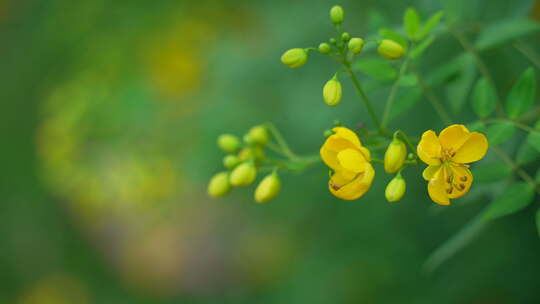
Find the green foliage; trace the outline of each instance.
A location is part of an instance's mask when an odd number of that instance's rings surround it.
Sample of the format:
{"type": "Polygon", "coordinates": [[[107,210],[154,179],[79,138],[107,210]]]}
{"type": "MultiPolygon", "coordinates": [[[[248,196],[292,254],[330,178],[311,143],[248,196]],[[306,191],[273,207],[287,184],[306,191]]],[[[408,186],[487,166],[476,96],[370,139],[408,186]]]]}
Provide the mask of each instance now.
{"type": "Polygon", "coordinates": [[[435,39],[435,36],[429,36],[428,38],[423,40],[417,45],[411,51],[409,56],[413,59],[415,59],[421,56],[428,47],[432,44],[435,39]]]}
{"type": "Polygon", "coordinates": [[[389,117],[391,120],[397,117],[401,114],[411,109],[421,98],[422,93],[420,89],[416,88],[411,88],[406,91],[399,96],[399,102],[395,103],[395,104],[390,110],[389,117]]]}
{"type": "Polygon", "coordinates": [[[514,19],[504,20],[489,26],[482,32],[475,43],[475,47],[481,50],[488,49],[521,37],[529,35],[540,31],[540,25],[537,23],[526,18],[520,18],[514,19]]]}
{"type": "Polygon", "coordinates": [[[418,34],[418,39],[421,40],[426,36],[437,26],[444,15],[443,11],[439,11],[431,16],[425,23],[422,27],[418,34]]]}
{"type": "Polygon", "coordinates": [[[535,219],[536,223],[537,230],[540,237],[540,209],[538,209],[536,213],[535,219]]]}
{"type": "Polygon", "coordinates": [[[396,78],[397,74],[396,70],[389,61],[379,57],[369,57],[355,62],[353,68],[362,72],[370,76],[383,80],[391,80],[396,78]]]}
{"type": "Polygon", "coordinates": [[[516,157],[516,161],[518,165],[525,165],[535,160],[540,157],[540,152],[538,151],[526,141],[525,142],[521,144],[520,148],[518,150],[516,157]]]}
{"type": "Polygon", "coordinates": [[[481,118],[485,118],[491,114],[495,110],[497,97],[496,92],[489,80],[483,77],[478,80],[474,88],[472,99],[472,104],[474,112],[481,118]]]}
{"type": "Polygon", "coordinates": [[[514,85],[511,90],[508,96],[506,103],[506,107],[507,113],[510,118],[515,119],[521,115],[529,110],[532,106],[534,102],[536,88],[534,71],[532,68],[528,68],[520,77],[514,85]]]}
{"type": "Polygon", "coordinates": [[[508,177],[511,173],[513,169],[506,165],[498,162],[491,162],[493,163],[480,164],[472,168],[475,183],[491,183],[500,181],[508,177]]]}
{"type": "Polygon", "coordinates": [[[405,12],[404,19],[404,23],[405,31],[410,40],[418,40],[418,37],[420,25],[420,19],[418,15],[418,14],[414,8],[408,8],[405,12]]]}
{"type": "Polygon", "coordinates": [[[530,184],[523,182],[517,182],[512,184],[511,184],[488,206],[487,210],[483,213],[482,218],[484,220],[491,220],[514,213],[524,208],[530,204],[534,196],[534,191],[530,184]]]}
{"type": "Polygon", "coordinates": [[[458,74],[454,81],[450,82],[446,87],[446,94],[449,105],[452,112],[457,114],[461,111],[474,84],[477,72],[474,62],[473,56],[469,54],[465,54],[458,58],[453,64],[457,64],[459,69],[461,69],[458,74]]]}
{"type": "Polygon", "coordinates": [[[511,137],[515,132],[516,128],[512,122],[502,121],[504,122],[499,122],[492,125],[488,128],[486,134],[488,138],[491,145],[497,145],[505,141],[511,137]]]}
{"type": "Polygon", "coordinates": [[[534,130],[533,130],[528,134],[527,138],[527,142],[530,146],[534,148],[539,152],[540,152],[540,120],[536,122],[534,130]]]}

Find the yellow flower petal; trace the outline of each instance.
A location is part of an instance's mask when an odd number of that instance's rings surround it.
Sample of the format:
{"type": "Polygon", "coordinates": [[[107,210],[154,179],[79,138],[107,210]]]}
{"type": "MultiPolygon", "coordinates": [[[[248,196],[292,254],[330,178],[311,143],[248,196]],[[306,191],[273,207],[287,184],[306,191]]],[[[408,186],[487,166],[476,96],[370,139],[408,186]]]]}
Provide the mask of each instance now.
{"type": "Polygon", "coordinates": [[[365,158],[368,162],[372,160],[371,159],[370,151],[366,148],[362,146],[359,148],[358,148],[363,154],[365,158]]]}
{"type": "Polygon", "coordinates": [[[339,163],[337,158],[337,154],[341,151],[347,149],[353,149],[355,148],[354,144],[349,141],[345,139],[335,135],[331,135],[325,142],[321,148],[320,153],[321,157],[325,164],[334,170],[338,171],[343,169],[339,163]]]}
{"type": "Polygon", "coordinates": [[[422,161],[429,165],[440,165],[441,150],[441,146],[437,137],[434,131],[428,130],[422,134],[422,137],[417,147],[417,151],[418,155],[422,161]]]}
{"type": "Polygon", "coordinates": [[[450,205],[448,194],[446,191],[446,182],[447,176],[445,167],[441,167],[436,173],[433,178],[429,181],[428,186],[428,193],[431,199],[436,203],[440,205],[450,205]]]}
{"type": "Polygon", "coordinates": [[[433,166],[429,165],[431,166],[426,167],[423,172],[422,175],[424,179],[428,181],[431,180],[440,168],[440,165],[433,166]]]}
{"type": "Polygon", "coordinates": [[[351,130],[347,128],[343,127],[336,127],[331,130],[336,134],[332,135],[335,136],[340,137],[354,144],[357,148],[361,146],[361,142],[357,135],[351,130]]]}
{"type": "Polygon", "coordinates": [[[451,166],[452,176],[452,184],[448,184],[448,189],[452,189],[448,196],[453,199],[458,198],[466,194],[469,190],[471,186],[473,181],[473,177],[469,169],[463,166],[451,166]]]}
{"type": "Polygon", "coordinates": [[[358,174],[352,179],[349,178],[341,172],[338,171],[333,174],[329,182],[329,189],[332,194],[341,199],[346,200],[354,200],[360,197],[365,194],[370,187],[372,183],[375,173],[372,166],[368,163],[366,163],[367,165],[364,172],[358,174]]]}
{"type": "Polygon", "coordinates": [[[337,154],[337,158],[341,166],[346,169],[357,173],[364,172],[367,162],[362,152],[352,149],[346,149],[341,151],[337,154]]]}
{"type": "Polygon", "coordinates": [[[456,152],[467,140],[469,138],[470,134],[469,130],[463,125],[459,124],[455,124],[448,127],[441,131],[438,138],[441,145],[444,150],[456,152]]]}
{"type": "Polygon", "coordinates": [[[455,162],[464,164],[474,162],[479,160],[483,158],[487,152],[488,148],[488,142],[486,138],[483,134],[476,132],[472,132],[468,138],[456,152],[456,153],[452,159],[455,162]]]}

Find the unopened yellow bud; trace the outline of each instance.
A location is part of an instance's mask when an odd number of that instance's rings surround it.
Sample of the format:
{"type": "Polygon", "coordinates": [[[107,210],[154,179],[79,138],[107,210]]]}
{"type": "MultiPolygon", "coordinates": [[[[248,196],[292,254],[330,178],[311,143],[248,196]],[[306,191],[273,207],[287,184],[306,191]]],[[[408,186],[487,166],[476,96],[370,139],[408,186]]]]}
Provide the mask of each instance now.
{"type": "Polygon", "coordinates": [[[392,40],[388,40],[386,39],[381,41],[378,47],[378,53],[382,56],[388,59],[397,59],[404,55],[404,50],[403,46],[396,42],[392,40]]]}
{"type": "Polygon", "coordinates": [[[218,138],[217,142],[219,147],[220,148],[225,152],[229,153],[233,153],[237,151],[239,149],[240,145],[240,140],[236,136],[229,134],[223,134],[218,137],[218,138]]]}
{"type": "Polygon", "coordinates": [[[340,24],[343,22],[344,18],[344,11],[342,7],[338,5],[336,5],[332,7],[330,11],[330,17],[333,23],[336,24],[340,24]]]}
{"type": "Polygon", "coordinates": [[[261,147],[257,146],[253,146],[251,147],[246,147],[241,150],[238,155],[239,161],[243,162],[250,159],[255,159],[259,160],[265,158],[264,151],[261,147]]]}
{"type": "Polygon", "coordinates": [[[276,197],[279,193],[281,188],[281,183],[277,173],[273,173],[266,176],[259,184],[256,189],[254,197],[258,203],[265,203],[271,200],[276,197]]]}
{"type": "Polygon", "coordinates": [[[250,129],[247,135],[249,139],[247,140],[252,144],[266,145],[267,144],[269,140],[269,136],[267,128],[264,126],[255,126],[250,129]]]}
{"type": "Polygon", "coordinates": [[[355,37],[350,39],[348,45],[348,49],[354,54],[358,54],[362,51],[364,43],[364,39],[355,37]]]}
{"type": "Polygon", "coordinates": [[[398,174],[389,182],[385,190],[385,195],[386,199],[390,202],[396,202],[402,199],[406,191],[406,185],[405,181],[400,174],[398,174]]]}
{"type": "Polygon", "coordinates": [[[256,169],[252,162],[244,162],[236,167],[231,173],[229,180],[231,185],[236,187],[240,187],[250,185],[255,180],[256,176],[256,169]]]}
{"type": "Polygon", "coordinates": [[[339,104],[341,100],[342,94],[342,89],[341,84],[335,77],[327,82],[326,83],[323,88],[323,98],[326,104],[330,106],[335,106],[339,104]]]}
{"type": "Polygon", "coordinates": [[[223,162],[224,166],[229,169],[231,169],[238,165],[240,162],[240,160],[238,156],[234,155],[228,155],[224,157],[223,162]]]}
{"type": "Polygon", "coordinates": [[[400,139],[394,138],[388,147],[385,153],[384,158],[384,168],[386,172],[392,174],[397,172],[402,167],[404,162],[407,155],[407,150],[405,145],[400,139]]]}
{"type": "Polygon", "coordinates": [[[281,62],[291,68],[295,68],[299,67],[303,65],[307,62],[308,58],[308,54],[307,51],[301,48],[294,48],[285,52],[281,57],[281,62]]]}
{"type": "Polygon", "coordinates": [[[229,176],[228,172],[221,172],[216,174],[211,178],[211,179],[208,185],[207,191],[210,196],[213,197],[220,197],[226,194],[230,191],[231,187],[231,186],[229,182],[229,176]]]}
{"type": "Polygon", "coordinates": [[[331,49],[331,47],[328,43],[322,42],[324,43],[320,43],[318,49],[320,53],[325,54],[326,54],[330,53],[331,49]]]}

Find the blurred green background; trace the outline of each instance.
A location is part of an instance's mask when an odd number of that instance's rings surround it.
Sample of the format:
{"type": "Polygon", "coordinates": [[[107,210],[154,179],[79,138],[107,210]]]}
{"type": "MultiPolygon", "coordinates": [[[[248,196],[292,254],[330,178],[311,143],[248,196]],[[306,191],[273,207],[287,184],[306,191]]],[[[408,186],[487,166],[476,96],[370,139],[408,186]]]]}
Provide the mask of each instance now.
{"type": "MultiPolygon", "coordinates": [[[[350,126],[369,122],[349,82],[344,81],[344,105],[329,109],[321,100],[321,87],[337,69],[329,59],[314,55],[304,68],[291,70],[280,64],[279,57],[287,48],[314,46],[334,34],[327,11],[336,2],[318,1],[142,1],[0,0],[0,90],[2,98],[2,201],[0,208],[0,302],[28,304],[69,303],[540,303],[540,245],[530,209],[492,223],[479,237],[431,274],[422,270],[428,255],[472,218],[489,200],[479,195],[466,204],[438,208],[428,199],[419,168],[407,173],[408,195],[398,204],[387,204],[382,194],[389,175],[379,174],[367,195],[358,201],[342,202],[331,196],[326,188],[327,170],[321,164],[300,175],[283,175],[283,193],[274,201],[263,206],[252,201],[253,189],[242,189],[223,199],[213,201],[206,196],[206,182],[220,168],[223,155],[214,144],[217,136],[228,131],[240,135],[255,124],[271,120],[281,129],[295,151],[304,154],[316,153],[324,139],[322,133],[338,118],[350,126]]],[[[341,2],[346,12],[346,27],[354,36],[368,36],[381,27],[399,27],[404,9],[414,5],[424,17],[442,9],[458,24],[480,25],[518,16],[539,16],[534,1],[478,0],[414,1],[368,0],[341,2]]],[[[508,86],[528,64],[515,50],[503,46],[483,54],[499,83],[508,86]]],[[[394,124],[416,135],[427,127],[441,130],[442,124],[432,109],[421,102],[394,124]]],[[[431,48],[422,67],[427,72],[463,51],[454,39],[443,33],[431,48]]],[[[370,92],[380,111],[388,89],[373,88],[370,92]]],[[[538,36],[531,36],[529,46],[538,50],[538,36]]],[[[460,116],[464,123],[471,117],[466,108],[460,116]]]]}

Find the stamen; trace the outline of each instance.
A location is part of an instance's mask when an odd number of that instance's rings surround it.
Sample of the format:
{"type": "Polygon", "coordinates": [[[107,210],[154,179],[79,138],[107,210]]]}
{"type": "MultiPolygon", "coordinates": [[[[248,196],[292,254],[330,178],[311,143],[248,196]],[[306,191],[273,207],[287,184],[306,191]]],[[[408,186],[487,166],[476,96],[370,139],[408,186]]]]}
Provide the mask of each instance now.
{"type": "Polygon", "coordinates": [[[460,179],[461,181],[466,182],[467,180],[467,176],[462,176],[460,179]]]}
{"type": "Polygon", "coordinates": [[[445,191],[449,194],[451,194],[453,192],[453,188],[452,187],[448,189],[445,191]]]}

